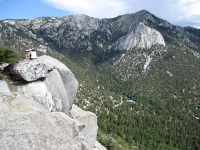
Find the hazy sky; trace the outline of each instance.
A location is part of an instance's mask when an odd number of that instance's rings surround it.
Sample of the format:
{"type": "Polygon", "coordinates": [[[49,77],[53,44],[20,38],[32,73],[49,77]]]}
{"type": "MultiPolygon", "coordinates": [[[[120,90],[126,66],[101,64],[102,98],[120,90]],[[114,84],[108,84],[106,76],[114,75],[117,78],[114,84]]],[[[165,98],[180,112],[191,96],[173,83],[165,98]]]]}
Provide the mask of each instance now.
{"type": "Polygon", "coordinates": [[[64,16],[78,14],[85,14],[89,16],[101,19],[102,18],[111,18],[130,13],[128,14],[137,12],[141,10],[146,10],[158,17],[163,19],[175,25],[183,26],[191,26],[200,28],[200,0],[0,0],[0,20],[9,19],[24,19],[41,17],[46,16],[62,17],[64,16]]]}

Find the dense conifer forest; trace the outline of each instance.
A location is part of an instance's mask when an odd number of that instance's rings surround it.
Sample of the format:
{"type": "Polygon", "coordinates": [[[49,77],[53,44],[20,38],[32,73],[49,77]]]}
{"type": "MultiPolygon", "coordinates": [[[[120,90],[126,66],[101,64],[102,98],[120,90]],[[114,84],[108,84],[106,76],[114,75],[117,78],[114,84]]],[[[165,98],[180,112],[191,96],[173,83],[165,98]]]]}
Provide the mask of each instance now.
{"type": "Polygon", "coordinates": [[[188,49],[183,50],[179,49],[174,46],[168,47],[168,54],[162,59],[154,63],[148,73],[149,74],[142,74],[133,80],[123,81],[116,77],[114,73],[107,70],[105,66],[101,64],[94,66],[87,58],[83,58],[82,63],[75,67],[70,68],[78,79],[80,84],[77,96],[76,103],[78,105],[86,110],[90,110],[98,115],[99,135],[97,139],[109,149],[182,149],[198,149],[200,146],[200,122],[194,117],[199,117],[200,113],[198,106],[200,102],[200,97],[199,93],[200,89],[200,69],[200,60],[193,55],[188,49]],[[127,101],[133,99],[133,103],[127,101]]]}

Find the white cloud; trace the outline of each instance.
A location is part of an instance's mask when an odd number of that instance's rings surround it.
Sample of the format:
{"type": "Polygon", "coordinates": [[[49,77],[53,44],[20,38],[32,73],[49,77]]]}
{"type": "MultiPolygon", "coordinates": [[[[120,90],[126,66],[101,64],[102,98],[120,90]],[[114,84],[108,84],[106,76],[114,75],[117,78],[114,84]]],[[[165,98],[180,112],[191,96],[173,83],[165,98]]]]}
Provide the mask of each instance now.
{"type": "Polygon", "coordinates": [[[129,13],[134,13],[136,12],[144,9],[148,11],[156,16],[168,21],[176,25],[187,26],[187,24],[190,26],[200,26],[200,18],[199,20],[200,12],[200,0],[161,0],[142,0],[138,1],[134,0],[42,0],[45,2],[50,4],[54,7],[61,10],[68,12],[72,14],[85,14],[92,17],[101,18],[110,18],[129,13]]]}
{"type": "Polygon", "coordinates": [[[200,26],[200,1],[198,0],[182,0],[180,1],[178,6],[181,8],[182,8],[183,13],[180,15],[176,17],[178,23],[180,23],[184,24],[185,21],[185,27],[187,23],[189,27],[190,26],[194,25],[193,26],[197,25],[195,26],[200,26]]]}
{"type": "Polygon", "coordinates": [[[121,0],[81,0],[42,0],[49,3],[53,5],[55,8],[68,11],[72,13],[73,14],[85,14],[93,17],[102,18],[106,18],[115,17],[119,15],[120,14],[124,14],[130,8],[121,0]]]}
{"type": "Polygon", "coordinates": [[[179,0],[179,4],[182,5],[189,6],[197,3],[199,0],[179,0]]]}

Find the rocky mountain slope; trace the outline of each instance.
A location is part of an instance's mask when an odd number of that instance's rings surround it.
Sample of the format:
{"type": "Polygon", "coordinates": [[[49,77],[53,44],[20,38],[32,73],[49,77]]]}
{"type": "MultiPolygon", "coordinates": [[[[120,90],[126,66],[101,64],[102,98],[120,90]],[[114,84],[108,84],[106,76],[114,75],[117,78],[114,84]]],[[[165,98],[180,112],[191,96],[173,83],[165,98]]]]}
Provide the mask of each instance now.
{"type": "Polygon", "coordinates": [[[1,22],[1,35],[2,43],[6,43],[11,39],[18,41],[18,40],[33,39],[41,44],[46,45],[67,49],[86,50],[90,51],[93,49],[92,45],[96,44],[104,49],[107,47],[107,49],[121,50],[125,50],[133,48],[134,46],[143,47],[149,47],[154,44],[165,45],[162,35],[157,31],[147,27],[142,22],[144,21],[137,19],[138,15],[128,15],[117,18],[115,20],[107,19],[102,20],[93,18],[83,15],[68,16],[61,18],[39,18],[31,20],[5,20],[1,22]],[[24,39],[23,34],[26,38],[24,39]]]}
{"type": "MultiPolygon", "coordinates": [[[[191,27],[185,27],[185,28],[173,25],[168,22],[157,17],[144,10],[133,14],[129,14],[110,19],[100,19],[94,18],[84,15],[67,16],[62,18],[44,17],[26,20],[4,20],[0,21],[0,43],[3,45],[11,45],[19,50],[23,50],[30,47],[35,47],[40,52],[48,54],[53,50],[55,50],[71,56],[77,56],[78,53],[80,57],[90,55],[95,63],[106,61],[120,53],[134,50],[133,51],[133,55],[139,60],[139,64],[142,64],[142,72],[146,72],[151,61],[153,61],[156,53],[162,54],[166,52],[167,47],[176,42],[183,45],[186,47],[192,47],[191,50],[194,55],[198,57],[200,56],[198,48],[199,48],[200,34],[199,30],[191,27]],[[144,49],[147,51],[136,51],[134,48],[144,49]]],[[[133,68],[137,68],[138,64],[135,59],[131,61],[127,58],[130,64],[135,64],[133,68]]],[[[116,62],[120,62],[120,58],[117,58],[116,62]]],[[[116,63],[112,64],[116,66],[116,63]]]]}
{"type": "MultiPolygon", "coordinates": [[[[61,18],[44,17],[35,19],[25,20],[2,20],[0,28],[1,33],[0,36],[2,44],[10,43],[11,41],[25,41],[22,43],[29,42],[29,46],[35,46],[32,40],[41,44],[41,45],[52,46],[58,48],[62,48],[66,50],[74,49],[78,50],[91,51],[94,45],[98,46],[105,50],[128,50],[134,47],[142,47],[146,48],[151,46],[155,44],[165,45],[164,37],[166,41],[168,37],[166,37],[158,32],[166,32],[176,37],[195,42],[198,42],[199,38],[198,30],[193,28],[186,27],[186,28],[175,26],[163,20],[156,17],[148,12],[144,10],[134,14],[129,14],[110,19],[98,19],[94,18],[84,15],[80,15],[68,16],[61,18]]],[[[15,42],[14,46],[15,45],[19,45],[20,43],[15,42]]]]}

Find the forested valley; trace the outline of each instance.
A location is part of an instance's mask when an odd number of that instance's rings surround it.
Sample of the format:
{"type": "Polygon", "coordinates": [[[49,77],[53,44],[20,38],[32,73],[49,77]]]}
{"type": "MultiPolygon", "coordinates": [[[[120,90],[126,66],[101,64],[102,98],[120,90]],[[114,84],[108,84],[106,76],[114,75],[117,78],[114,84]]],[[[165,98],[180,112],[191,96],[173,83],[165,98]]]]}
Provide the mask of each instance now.
{"type": "Polygon", "coordinates": [[[80,84],[77,96],[76,103],[78,105],[82,108],[93,112],[98,115],[98,123],[99,129],[98,140],[109,149],[176,149],[198,149],[200,145],[200,121],[195,117],[199,117],[200,113],[199,105],[200,101],[200,97],[199,93],[200,89],[200,69],[200,61],[198,58],[194,57],[192,53],[186,49],[184,51],[172,46],[168,48],[168,54],[162,59],[154,63],[148,73],[149,74],[142,74],[133,80],[123,81],[116,77],[114,73],[106,69],[104,65],[92,65],[89,59],[83,57],[82,62],[85,62],[78,65],[76,63],[69,65],[77,78],[78,78],[80,84]],[[127,101],[132,99],[132,102],[127,101]]]}
{"type": "MultiPolygon", "coordinates": [[[[121,149],[152,149],[150,150],[157,149],[183,149],[190,150],[199,149],[200,145],[200,123],[198,118],[200,117],[200,69],[200,59],[196,58],[188,49],[181,50],[175,46],[168,47],[168,53],[161,59],[159,59],[153,63],[147,74],[140,73],[140,75],[131,80],[124,81],[117,77],[117,73],[109,70],[105,64],[101,63],[94,65],[92,61],[94,59],[83,54],[83,57],[73,57],[64,53],[62,58],[58,52],[53,52],[48,54],[60,60],[70,68],[79,82],[79,87],[75,103],[82,108],[96,113],[98,117],[98,123],[99,129],[97,138],[108,150],[121,149]]],[[[18,57],[14,60],[20,59],[20,54],[12,51],[10,48],[1,47],[0,55],[1,59],[9,62],[13,62],[14,55],[18,57]]]]}

